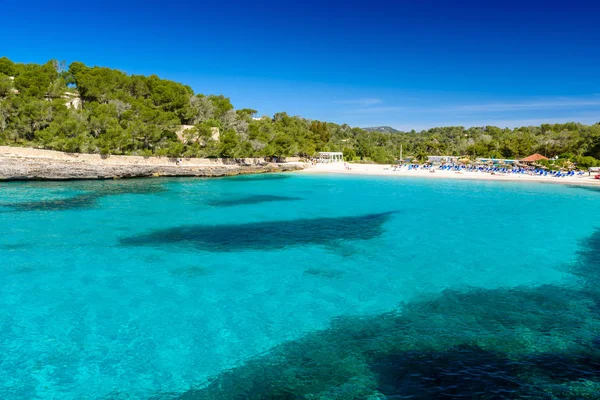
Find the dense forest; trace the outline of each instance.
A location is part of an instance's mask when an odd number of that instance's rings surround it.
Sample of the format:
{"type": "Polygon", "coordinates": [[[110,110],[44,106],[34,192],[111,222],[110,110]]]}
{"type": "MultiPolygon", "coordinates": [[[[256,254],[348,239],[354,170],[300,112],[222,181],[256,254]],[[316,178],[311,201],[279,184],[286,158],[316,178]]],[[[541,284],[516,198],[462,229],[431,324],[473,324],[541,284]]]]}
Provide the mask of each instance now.
{"type": "Polygon", "coordinates": [[[15,63],[3,56],[0,60],[0,145],[29,146],[70,152],[197,157],[311,156],[320,151],[343,151],[347,159],[387,163],[397,159],[402,145],[404,153],[422,159],[428,155],[456,155],[476,157],[519,158],[537,152],[552,157],[556,156],[576,162],[583,166],[600,165],[596,159],[600,158],[600,124],[589,126],[576,123],[556,124],[506,129],[491,126],[470,128],[458,127],[442,127],[419,132],[388,132],[375,129],[371,131],[293,116],[281,111],[272,117],[257,118],[254,109],[235,109],[228,98],[221,95],[196,94],[189,86],[152,76],[129,75],[117,70],[103,67],[88,67],[80,62],[66,63],[53,60],[42,65],[15,63]]]}

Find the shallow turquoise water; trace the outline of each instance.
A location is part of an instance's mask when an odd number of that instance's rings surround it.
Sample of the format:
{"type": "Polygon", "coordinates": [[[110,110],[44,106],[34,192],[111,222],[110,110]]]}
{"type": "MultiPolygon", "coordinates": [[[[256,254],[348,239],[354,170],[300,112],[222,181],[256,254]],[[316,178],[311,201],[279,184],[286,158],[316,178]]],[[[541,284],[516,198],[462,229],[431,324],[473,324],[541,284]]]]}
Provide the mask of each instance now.
{"type": "Polygon", "coordinates": [[[221,179],[169,179],[100,182],[32,183],[1,183],[0,191],[0,398],[141,398],[182,395],[227,370],[244,365],[250,360],[264,360],[279,344],[292,343],[330,328],[331,322],[343,317],[369,318],[435,298],[451,290],[463,293],[484,290],[535,290],[546,285],[578,291],[586,285],[572,267],[600,222],[599,191],[555,185],[489,182],[295,175],[267,175],[221,179]]]}

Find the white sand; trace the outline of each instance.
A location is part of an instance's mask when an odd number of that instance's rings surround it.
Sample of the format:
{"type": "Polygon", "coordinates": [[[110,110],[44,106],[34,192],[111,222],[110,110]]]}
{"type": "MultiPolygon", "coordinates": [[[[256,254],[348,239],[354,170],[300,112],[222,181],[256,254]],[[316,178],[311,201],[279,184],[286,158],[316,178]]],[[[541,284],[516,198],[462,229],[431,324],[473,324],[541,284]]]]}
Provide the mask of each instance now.
{"type": "Polygon", "coordinates": [[[365,164],[349,164],[350,170],[345,169],[343,163],[333,163],[329,164],[318,164],[314,166],[311,165],[298,173],[312,173],[335,174],[358,175],[387,176],[400,177],[409,177],[476,180],[505,181],[537,182],[566,184],[571,185],[595,185],[600,186],[600,180],[596,180],[593,176],[588,176],[587,171],[584,176],[562,177],[541,176],[506,173],[508,174],[496,173],[495,175],[485,172],[464,172],[458,173],[454,171],[442,171],[436,169],[435,173],[431,173],[426,170],[409,170],[405,167],[396,171],[389,165],[365,164]]]}

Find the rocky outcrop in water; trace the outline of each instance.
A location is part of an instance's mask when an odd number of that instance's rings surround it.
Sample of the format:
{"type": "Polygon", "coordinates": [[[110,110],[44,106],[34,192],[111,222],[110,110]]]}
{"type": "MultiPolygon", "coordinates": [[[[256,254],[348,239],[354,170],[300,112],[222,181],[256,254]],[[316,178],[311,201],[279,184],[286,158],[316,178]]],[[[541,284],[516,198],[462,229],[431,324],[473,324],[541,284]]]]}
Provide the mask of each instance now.
{"type": "Polygon", "coordinates": [[[62,180],[85,179],[105,179],[166,176],[214,177],[258,173],[290,171],[304,169],[304,163],[270,163],[261,158],[245,159],[180,159],[160,157],[118,156],[103,156],[91,154],[64,153],[60,152],[27,148],[5,147],[0,146],[0,180],[62,180]]]}

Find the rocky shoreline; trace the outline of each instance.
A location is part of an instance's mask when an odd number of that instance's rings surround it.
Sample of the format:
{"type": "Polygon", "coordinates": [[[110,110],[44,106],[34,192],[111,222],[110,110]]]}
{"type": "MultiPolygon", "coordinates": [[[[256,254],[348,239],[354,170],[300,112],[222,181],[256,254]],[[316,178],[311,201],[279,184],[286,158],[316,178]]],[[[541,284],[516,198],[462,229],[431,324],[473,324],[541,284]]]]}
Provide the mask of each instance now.
{"type": "Polygon", "coordinates": [[[305,164],[299,162],[279,163],[270,163],[261,158],[241,159],[207,159],[185,158],[180,159],[160,157],[116,156],[104,156],[92,154],[65,153],[61,152],[28,148],[10,147],[0,146],[0,181],[29,180],[85,180],[153,177],[216,177],[274,172],[283,172],[305,169],[305,164]]]}

